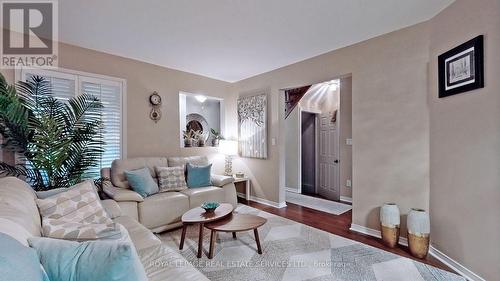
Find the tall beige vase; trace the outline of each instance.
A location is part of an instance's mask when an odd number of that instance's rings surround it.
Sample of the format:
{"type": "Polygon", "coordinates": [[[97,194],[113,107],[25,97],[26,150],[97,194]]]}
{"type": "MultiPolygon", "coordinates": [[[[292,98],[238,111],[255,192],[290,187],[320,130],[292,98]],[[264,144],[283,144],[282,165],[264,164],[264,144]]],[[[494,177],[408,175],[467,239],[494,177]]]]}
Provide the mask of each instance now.
{"type": "Polygon", "coordinates": [[[380,215],[381,233],[382,239],[385,245],[391,248],[397,247],[399,241],[400,231],[400,212],[398,206],[394,203],[385,203],[380,209],[380,215]]]}
{"type": "Polygon", "coordinates": [[[429,214],[425,210],[421,209],[412,208],[408,214],[407,220],[408,238],[408,244],[410,252],[412,255],[418,258],[425,258],[427,255],[429,250],[430,232],[430,221],[429,214]]]}

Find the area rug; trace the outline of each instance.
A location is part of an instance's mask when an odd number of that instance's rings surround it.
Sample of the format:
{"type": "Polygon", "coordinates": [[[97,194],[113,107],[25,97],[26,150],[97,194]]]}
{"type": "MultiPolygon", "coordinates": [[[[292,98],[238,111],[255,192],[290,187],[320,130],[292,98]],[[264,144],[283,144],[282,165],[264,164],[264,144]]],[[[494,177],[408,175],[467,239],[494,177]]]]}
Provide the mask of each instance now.
{"type": "MultiPolygon", "coordinates": [[[[253,232],[244,232],[238,233],[237,239],[233,239],[231,233],[220,233],[216,245],[215,254],[212,260],[207,258],[210,234],[206,229],[204,236],[204,254],[202,258],[196,259],[198,232],[198,226],[188,227],[185,247],[180,253],[199,270],[211,280],[233,281],[238,280],[281,280],[286,281],[303,280],[320,281],[324,280],[343,281],[365,281],[369,280],[388,281],[459,280],[466,280],[460,276],[354,241],[313,228],[245,205],[239,205],[234,212],[254,214],[265,218],[269,221],[263,226],[259,230],[263,251],[262,255],[257,254],[253,232]]],[[[166,244],[174,249],[178,249],[181,230],[170,231],[159,235],[160,239],[166,244]]]]}
{"type": "Polygon", "coordinates": [[[350,205],[328,200],[304,195],[291,192],[286,192],[286,201],[290,203],[296,204],[302,206],[317,210],[333,214],[338,215],[342,214],[352,209],[352,206],[350,205]]]}

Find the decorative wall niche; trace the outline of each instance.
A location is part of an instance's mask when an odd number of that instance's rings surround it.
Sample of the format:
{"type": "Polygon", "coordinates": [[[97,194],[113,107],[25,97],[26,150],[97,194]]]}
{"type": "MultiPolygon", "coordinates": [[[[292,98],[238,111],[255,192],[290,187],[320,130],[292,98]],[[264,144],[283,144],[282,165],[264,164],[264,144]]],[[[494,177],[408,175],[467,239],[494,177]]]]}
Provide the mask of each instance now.
{"type": "Polygon", "coordinates": [[[218,146],[218,139],[217,135],[223,136],[224,112],[224,100],[220,98],[203,95],[184,92],[179,92],[179,99],[180,127],[180,147],[207,147],[218,146]]]}

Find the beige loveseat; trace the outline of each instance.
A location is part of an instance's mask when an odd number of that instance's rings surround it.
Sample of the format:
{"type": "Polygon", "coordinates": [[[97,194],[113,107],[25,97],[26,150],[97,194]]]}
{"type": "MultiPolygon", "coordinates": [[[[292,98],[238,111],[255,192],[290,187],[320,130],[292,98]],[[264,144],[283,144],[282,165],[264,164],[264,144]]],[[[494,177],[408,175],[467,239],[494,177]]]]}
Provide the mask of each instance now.
{"type": "MultiPolygon", "coordinates": [[[[179,254],[176,251],[165,246],[161,242],[152,232],[130,217],[122,215],[120,208],[113,200],[105,200],[101,203],[114,221],[122,225],[126,228],[144,267],[149,280],[154,281],[209,280],[191,265],[179,254]]],[[[35,201],[36,195],[32,188],[22,180],[12,177],[0,178],[0,232],[9,235],[27,247],[29,246],[27,240],[31,237],[41,235],[41,218],[35,201]]]]}
{"type": "Polygon", "coordinates": [[[236,209],[237,201],[236,189],[233,182],[234,178],[217,175],[212,175],[212,186],[188,189],[177,192],[163,192],[149,196],[145,198],[132,190],[128,183],[124,172],[145,167],[148,167],[153,178],[157,179],[155,171],[155,167],[166,167],[183,166],[187,163],[195,165],[208,165],[208,159],[203,156],[194,156],[192,157],[149,157],[114,160],[111,168],[105,168],[101,170],[101,177],[111,179],[103,182],[103,191],[112,199],[116,201],[121,208],[122,212],[128,216],[136,219],[142,224],[156,233],[160,232],[181,226],[181,216],[187,211],[192,208],[200,206],[204,201],[215,201],[232,204],[236,209]]]}

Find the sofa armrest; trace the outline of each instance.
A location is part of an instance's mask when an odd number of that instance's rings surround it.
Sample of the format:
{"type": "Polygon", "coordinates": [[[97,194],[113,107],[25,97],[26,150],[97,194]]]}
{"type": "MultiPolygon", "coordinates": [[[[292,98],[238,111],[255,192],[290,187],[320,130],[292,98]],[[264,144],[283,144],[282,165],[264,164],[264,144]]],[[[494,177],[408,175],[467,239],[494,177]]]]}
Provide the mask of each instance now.
{"type": "Polygon", "coordinates": [[[103,189],[104,193],[110,197],[112,199],[119,202],[125,201],[129,201],[140,202],[144,201],[144,198],[140,195],[132,190],[127,189],[123,188],[118,188],[113,185],[110,181],[104,181],[103,184],[103,189]]]}
{"type": "Polygon", "coordinates": [[[101,203],[107,214],[113,219],[122,215],[121,209],[117,203],[116,201],[109,199],[105,200],[102,200],[101,203]]]}
{"type": "Polygon", "coordinates": [[[217,175],[213,174],[211,176],[211,181],[213,186],[222,187],[225,185],[229,184],[234,182],[234,178],[230,176],[217,175]]]}

